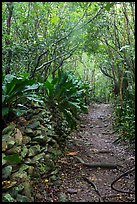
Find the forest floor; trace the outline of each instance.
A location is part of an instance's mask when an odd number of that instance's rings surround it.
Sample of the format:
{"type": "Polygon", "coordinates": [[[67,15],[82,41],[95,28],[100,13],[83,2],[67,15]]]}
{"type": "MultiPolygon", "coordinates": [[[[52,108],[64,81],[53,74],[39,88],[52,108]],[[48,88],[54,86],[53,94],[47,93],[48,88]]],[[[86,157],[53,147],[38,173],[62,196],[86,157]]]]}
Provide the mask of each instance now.
{"type": "Polygon", "coordinates": [[[92,104],[89,108],[88,114],[83,114],[81,117],[82,121],[78,128],[69,136],[69,140],[67,146],[67,152],[63,157],[59,158],[58,163],[60,167],[60,175],[58,180],[54,182],[54,184],[50,186],[48,194],[43,183],[43,191],[41,186],[39,193],[41,190],[41,198],[37,197],[36,201],[49,202],[135,202],[135,170],[134,172],[135,164],[135,155],[132,149],[129,148],[128,144],[124,142],[120,144],[113,143],[117,138],[116,133],[114,133],[112,125],[112,108],[110,104],[92,104]],[[127,170],[130,172],[124,175],[111,187],[112,182],[117,179],[120,175],[124,174],[127,170]],[[112,189],[113,186],[116,190],[112,189]]]}

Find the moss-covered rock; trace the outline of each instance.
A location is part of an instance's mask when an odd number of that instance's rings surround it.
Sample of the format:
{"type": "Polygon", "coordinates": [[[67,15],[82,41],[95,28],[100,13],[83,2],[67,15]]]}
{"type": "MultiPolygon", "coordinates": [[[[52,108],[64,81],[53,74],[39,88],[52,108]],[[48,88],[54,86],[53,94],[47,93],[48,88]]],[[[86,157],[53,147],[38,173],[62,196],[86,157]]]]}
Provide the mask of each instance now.
{"type": "Polygon", "coordinates": [[[16,202],[16,200],[8,193],[4,193],[2,197],[2,202],[16,202]]]}
{"type": "Polygon", "coordinates": [[[25,146],[27,145],[23,145],[22,147],[21,156],[22,158],[26,157],[27,153],[28,155],[29,149],[25,146]]]}
{"type": "Polygon", "coordinates": [[[19,146],[14,145],[14,146],[6,151],[6,154],[13,154],[17,153],[20,154],[22,150],[22,148],[23,147],[19,146]]]}
{"type": "Polygon", "coordinates": [[[28,126],[27,125],[28,128],[35,129],[40,126],[40,122],[36,120],[37,121],[33,120],[35,121],[32,120],[28,126]]]}
{"type": "MultiPolygon", "coordinates": [[[[2,159],[3,171],[3,180],[8,178],[16,183],[16,184],[7,190],[7,194],[3,194],[4,201],[10,202],[34,202],[32,195],[32,188],[31,183],[33,178],[41,177],[41,175],[51,174],[51,180],[54,181],[57,179],[56,168],[56,161],[58,157],[61,153],[60,146],[58,143],[60,137],[57,133],[56,129],[58,124],[55,124],[55,121],[53,121],[53,117],[49,111],[45,108],[35,107],[35,110],[30,109],[27,114],[27,115],[23,117],[25,122],[22,126],[17,121],[17,126],[13,123],[8,124],[8,126],[3,130],[2,135],[2,152],[3,150],[2,158],[9,155],[16,154],[16,152],[21,160],[21,162],[17,164],[15,163],[13,164],[6,160],[2,159]]],[[[61,138],[63,137],[63,129],[61,129],[62,133],[61,138]]]]}
{"type": "Polygon", "coordinates": [[[19,194],[17,194],[16,201],[19,202],[30,202],[29,198],[26,196],[19,194]]]}
{"type": "Polygon", "coordinates": [[[16,125],[14,123],[10,123],[7,127],[2,130],[2,135],[8,134],[9,132],[12,133],[15,129],[16,125]]]}
{"type": "Polygon", "coordinates": [[[17,128],[16,127],[15,140],[17,145],[21,145],[23,140],[22,132],[17,128]]]}
{"type": "Polygon", "coordinates": [[[12,167],[11,165],[10,165],[7,166],[2,169],[2,175],[3,179],[7,179],[10,175],[11,177],[12,167]]]}
{"type": "Polygon", "coordinates": [[[25,135],[24,137],[23,135],[23,141],[22,142],[23,144],[27,144],[31,142],[31,137],[25,135]]]}
{"type": "Polygon", "coordinates": [[[10,188],[10,191],[9,191],[12,196],[12,197],[16,198],[17,194],[22,192],[23,188],[24,190],[24,186],[21,182],[21,184],[18,184],[18,186],[14,186],[11,190],[10,188]]]}
{"type": "Polygon", "coordinates": [[[28,156],[34,156],[41,152],[41,148],[39,144],[38,144],[36,145],[35,145],[29,148],[28,152],[28,156]]]}
{"type": "Polygon", "coordinates": [[[24,129],[24,132],[28,134],[33,135],[33,130],[30,128],[28,127],[24,129]]]}
{"type": "Polygon", "coordinates": [[[6,155],[3,153],[2,152],[2,165],[6,164],[8,162],[4,159],[3,159],[6,155]]]}

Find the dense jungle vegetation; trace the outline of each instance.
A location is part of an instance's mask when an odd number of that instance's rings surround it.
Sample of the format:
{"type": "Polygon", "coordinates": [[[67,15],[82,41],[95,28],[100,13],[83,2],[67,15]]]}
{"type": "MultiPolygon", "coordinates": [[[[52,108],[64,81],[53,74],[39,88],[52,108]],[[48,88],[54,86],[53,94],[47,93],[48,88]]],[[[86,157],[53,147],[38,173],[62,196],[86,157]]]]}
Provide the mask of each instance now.
{"type": "Polygon", "coordinates": [[[40,175],[46,172],[54,180],[57,173],[55,167],[57,158],[64,151],[68,136],[73,129],[77,128],[77,125],[80,121],[80,113],[87,113],[89,104],[94,103],[112,103],[114,108],[114,130],[119,133],[118,141],[124,141],[134,145],[135,141],[135,2],[3,2],[2,5],[2,142],[3,196],[3,201],[14,202],[24,202],[33,201],[31,194],[27,189],[29,189],[29,184],[28,179],[37,175],[36,168],[40,175]],[[16,187],[17,179],[26,179],[16,187]],[[48,164],[44,162],[48,160],[48,164]]]}

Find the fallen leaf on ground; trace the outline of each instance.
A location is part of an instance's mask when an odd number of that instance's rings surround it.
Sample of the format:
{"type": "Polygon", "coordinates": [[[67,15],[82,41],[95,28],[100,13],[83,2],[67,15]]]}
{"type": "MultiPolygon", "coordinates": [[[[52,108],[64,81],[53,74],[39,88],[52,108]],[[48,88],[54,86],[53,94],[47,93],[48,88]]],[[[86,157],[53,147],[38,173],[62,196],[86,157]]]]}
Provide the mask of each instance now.
{"type": "Polygon", "coordinates": [[[75,156],[79,153],[77,152],[68,152],[70,153],[66,153],[66,155],[73,156],[75,156]]]}

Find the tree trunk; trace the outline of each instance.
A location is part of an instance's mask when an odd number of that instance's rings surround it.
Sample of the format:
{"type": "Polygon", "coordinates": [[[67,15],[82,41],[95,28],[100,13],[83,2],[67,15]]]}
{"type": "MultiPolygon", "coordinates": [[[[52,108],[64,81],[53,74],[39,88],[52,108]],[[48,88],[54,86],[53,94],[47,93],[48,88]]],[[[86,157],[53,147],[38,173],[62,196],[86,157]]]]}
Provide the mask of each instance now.
{"type": "MultiPolygon", "coordinates": [[[[7,34],[8,38],[6,40],[6,42],[5,42],[8,47],[10,47],[11,42],[9,38],[10,38],[11,23],[12,14],[13,10],[13,2],[7,2],[7,8],[9,12],[8,14],[7,23],[7,34]]],[[[12,52],[11,48],[8,49],[7,58],[7,63],[5,64],[7,64],[5,72],[5,74],[9,74],[10,72],[11,66],[10,68],[12,56],[12,52]]]]}

